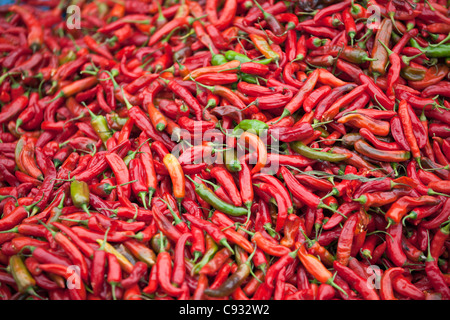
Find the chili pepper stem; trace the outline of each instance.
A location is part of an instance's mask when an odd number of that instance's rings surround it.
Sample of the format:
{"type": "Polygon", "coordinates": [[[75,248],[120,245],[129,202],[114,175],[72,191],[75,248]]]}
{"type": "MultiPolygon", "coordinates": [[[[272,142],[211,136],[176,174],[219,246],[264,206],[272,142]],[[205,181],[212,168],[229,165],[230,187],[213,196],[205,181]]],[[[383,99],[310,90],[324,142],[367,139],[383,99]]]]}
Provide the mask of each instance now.
{"type": "Polygon", "coordinates": [[[137,195],[140,197],[141,201],[144,206],[145,209],[147,209],[146,197],[146,193],[145,192],[141,192],[137,195]]]}
{"type": "Polygon", "coordinates": [[[347,297],[348,297],[348,295],[346,291],[344,290],[334,282],[334,279],[337,274],[337,272],[336,271],[333,275],[333,277],[329,279],[326,283],[327,284],[331,285],[332,287],[336,289],[342,293],[347,297]]]}
{"type": "Polygon", "coordinates": [[[149,198],[148,202],[148,206],[152,206],[151,205],[152,198],[156,190],[155,189],[151,187],[150,189],[149,187],[148,198],[149,198]]]}
{"type": "Polygon", "coordinates": [[[443,40],[438,43],[434,44],[429,44],[430,47],[437,47],[443,44],[444,44],[450,40],[450,34],[446,36],[443,40]]]}
{"type": "Polygon", "coordinates": [[[234,251],[229,244],[225,238],[223,238],[219,243],[229,250],[234,256],[234,251]]]}
{"type": "Polygon", "coordinates": [[[7,198],[11,197],[15,199],[16,201],[16,206],[18,206],[18,200],[15,196],[11,195],[3,195],[5,196],[0,196],[0,201],[1,201],[7,198]]]}
{"type": "Polygon", "coordinates": [[[335,213],[339,214],[344,217],[346,218],[344,214],[333,208],[325,204],[321,201],[317,207],[318,209],[323,208],[323,209],[327,209],[335,213]]]}
{"type": "Polygon", "coordinates": [[[27,212],[29,212],[31,209],[32,207],[32,212],[31,212],[30,216],[34,216],[40,210],[38,206],[37,208],[36,205],[40,202],[41,202],[44,197],[44,195],[43,193],[41,199],[32,204],[28,206],[24,206],[27,212]]]}
{"type": "Polygon", "coordinates": [[[202,253],[198,251],[195,251],[193,256],[193,260],[191,260],[195,263],[202,255],[202,253]]]}
{"type": "Polygon", "coordinates": [[[244,224],[245,225],[247,225],[248,221],[249,222],[251,215],[251,205],[252,205],[251,203],[247,203],[246,206],[248,211],[247,216],[247,218],[244,224]]]}

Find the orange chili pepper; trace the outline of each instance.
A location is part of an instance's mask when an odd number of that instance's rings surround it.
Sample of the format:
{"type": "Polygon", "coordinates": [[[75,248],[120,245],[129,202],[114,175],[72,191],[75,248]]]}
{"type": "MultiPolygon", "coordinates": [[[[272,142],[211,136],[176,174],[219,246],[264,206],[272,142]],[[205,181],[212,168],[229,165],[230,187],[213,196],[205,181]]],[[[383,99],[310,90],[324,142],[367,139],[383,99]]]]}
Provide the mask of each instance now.
{"type": "Polygon", "coordinates": [[[279,54],[274,51],[269,44],[265,38],[259,35],[255,34],[250,34],[249,36],[252,41],[257,49],[268,59],[272,59],[277,62],[280,58],[279,54]]]}
{"type": "Polygon", "coordinates": [[[344,290],[334,283],[333,279],[333,275],[322,263],[318,258],[313,255],[309,254],[303,244],[296,242],[294,247],[298,250],[297,254],[301,262],[307,271],[317,280],[322,283],[328,284],[347,295],[347,294],[344,290]]]}
{"type": "Polygon", "coordinates": [[[167,121],[165,116],[155,107],[153,103],[149,103],[147,107],[148,114],[151,121],[156,130],[161,131],[165,129],[167,125],[167,121]]]}
{"type": "Polygon", "coordinates": [[[383,136],[387,136],[390,131],[390,126],[389,122],[372,118],[361,114],[348,114],[338,119],[336,123],[348,124],[354,126],[358,128],[365,128],[372,132],[374,135],[383,136]]]}
{"type": "Polygon", "coordinates": [[[200,68],[198,68],[191,72],[183,78],[183,80],[187,80],[194,79],[202,75],[210,73],[222,73],[227,72],[232,73],[236,73],[239,71],[238,69],[241,63],[241,62],[237,60],[233,60],[224,64],[216,66],[211,66],[200,68]]]}
{"type": "Polygon", "coordinates": [[[252,168],[251,173],[252,174],[254,174],[258,172],[266,165],[267,161],[267,149],[263,141],[255,134],[249,132],[245,132],[241,134],[239,141],[244,144],[247,143],[255,149],[258,155],[258,157],[256,165],[252,168]]]}
{"type": "Polygon", "coordinates": [[[185,178],[183,170],[177,158],[171,153],[167,153],[163,158],[163,162],[167,169],[169,173],[172,182],[173,188],[173,193],[179,202],[185,197],[185,178]]]}

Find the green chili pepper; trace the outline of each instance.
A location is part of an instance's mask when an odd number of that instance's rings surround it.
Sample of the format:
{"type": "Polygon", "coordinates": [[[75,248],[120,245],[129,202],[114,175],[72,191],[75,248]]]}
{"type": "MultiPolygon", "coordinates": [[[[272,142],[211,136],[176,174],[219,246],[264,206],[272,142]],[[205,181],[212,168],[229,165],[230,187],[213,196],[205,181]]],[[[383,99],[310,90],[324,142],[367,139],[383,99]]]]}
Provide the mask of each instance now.
{"type": "Polygon", "coordinates": [[[257,77],[253,76],[255,75],[245,74],[244,73],[240,75],[242,81],[253,84],[258,84],[257,77]]]}
{"type": "Polygon", "coordinates": [[[86,108],[88,111],[91,117],[91,121],[90,122],[92,127],[104,144],[105,144],[107,140],[113,136],[113,134],[109,127],[108,123],[104,115],[97,115],[92,112],[89,108],[86,108]]]}
{"type": "Polygon", "coordinates": [[[266,65],[272,62],[272,59],[264,59],[256,61],[251,59],[245,55],[231,50],[227,50],[229,51],[225,52],[225,58],[229,61],[233,60],[237,60],[241,62],[242,63],[250,62],[254,62],[266,65]]]}
{"type": "Polygon", "coordinates": [[[450,44],[443,44],[436,46],[429,46],[425,48],[422,48],[414,38],[410,39],[411,46],[416,48],[422,51],[427,57],[436,58],[445,58],[450,56],[450,44]]]}
{"type": "Polygon", "coordinates": [[[75,51],[71,50],[66,54],[66,55],[61,58],[60,57],[59,64],[62,65],[68,62],[73,61],[77,58],[77,55],[75,51]]]}
{"type": "Polygon", "coordinates": [[[82,209],[89,215],[91,214],[90,213],[87,207],[88,206],[90,197],[89,198],[90,193],[88,184],[86,183],[87,182],[75,180],[71,182],[70,188],[71,198],[74,205],[74,206],[82,209]]]}
{"type": "Polygon", "coordinates": [[[215,54],[211,59],[211,63],[213,66],[222,65],[228,62],[224,55],[220,54],[215,54]]]}
{"type": "Polygon", "coordinates": [[[220,65],[222,65],[228,62],[228,61],[225,56],[226,55],[220,54],[215,54],[211,47],[209,49],[212,57],[211,60],[211,65],[215,66],[220,65]]]}
{"type": "Polygon", "coordinates": [[[308,158],[313,159],[332,162],[338,162],[343,161],[349,158],[350,156],[346,154],[335,154],[337,153],[319,151],[309,147],[300,141],[290,142],[290,146],[293,151],[308,158]]]}
{"type": "Polygon", "coordinates": [[[200,261],[196,264],[194,266],[192,270],[192,274],[198,274],[202,267],[208,263],[214,256],[218,251],[219,249],[218,245],[211,239],[209,239],[210,243],[210,247],[209,248],[205,253],[200,261]]]}
{"type": "Polygon", "coordinates": [[[217,196],[208,188],[202,184],[195,181],[187,175],[185,176],[192,181],[195,187],[195,191],[202,199],[208,203],[214,208],[226,214],[233,216],[240,216],[248,214],[248,210],[245,208],[232,205],[224,201],[217,196]]]}
{"type": "Polygon", "coordinates": [[[320,127],[316,127],[315,130],[321,131],[322,135],[321,133],[321,137],[325,138],[329,136],[329,134],[324,128],[320,127]]]}
{"type": "Polygon", "coordinates": [[[259,135],[265,131],[263,130],[267,130],[270,128],[269,127],[266,123],[259,120],[253,119],[243,119],[233,130],[233,134],[237,134],[240,130],[245,131],[252,131],[256,134],[259,135]]]}
{"type": "Polygon", "coordinates": [[[214,66],[222,65],[228,62],[228,61],[224,55],[222,54],[213,54],[212,52],[211,64],[214,66]]]}
{"type": "Polygon", "coordinates": [[[226,167],[229,172],[239,172],[242,168],[239,160],[237,157],[237,153],[235,149],[231,150],[226,150],[223,154],[223,161],[226,167]]]}
{"type": "Polygon", "coordinates": [[[406,80],[416,81],[423,80],[425,76],[426,72],[426,71],[422,69],[416,68],[409,66],[407,66],[401,69],[401,76],[406,80]]]}
{"type": "Polygon", "coordinates": [[[267,58],[265,59],[258,60],[256,61],[252,60],[252,62],[254,62],[262,64],[267,65],[273,61],[273,59],[271,58],[267,58]]]}
{"type": "Polygon", "coordinates": [[[12,255],[9,260],[9,264],[8,268],[14,279],[17,286],[19,292],[25,294],[23,293],[28,293],[42,299],[34,290],[33,288],[36,284],[36,282],[26,267],[21,257],[17,255],[12,255]]]}
{"type": "Polygon", "coordinates": [[[225,58],[229,61],[233,60],[237,60],[241,62],[241,63],[250,62],[251,62],[251,59],[245,55],[231,50],[227,50],[229,51],[225,52],[225,58]]]}

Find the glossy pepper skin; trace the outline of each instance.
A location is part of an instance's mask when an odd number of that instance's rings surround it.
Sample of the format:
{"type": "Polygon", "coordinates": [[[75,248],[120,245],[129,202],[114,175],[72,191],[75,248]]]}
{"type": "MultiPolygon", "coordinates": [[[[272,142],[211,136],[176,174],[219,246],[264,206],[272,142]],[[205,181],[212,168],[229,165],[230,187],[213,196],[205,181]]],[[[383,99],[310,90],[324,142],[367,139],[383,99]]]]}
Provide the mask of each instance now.
{"type": "Polygon", "coordinates": [[[392,21],[386,18],[381,22],[381,23],[376,35],[372,52],[371,56],[377,60],[375,60],[370,62],[370,66],[369,69],[374,76],[381,76],[385,74],[385,67],[388,60],[388,53],[379,42],[381,42],[385,45],[388,45],[387,41],[388,42],[391,36],[392,31],[393,27],[392,25],[392,21]]]}
{"type": "Polygon", "coordinates": [[[87,212],[89,212],[88,208],[87,207],[89,203],[89,196],[90,194],[89,187],[87,183],[82,181],[73,181],[70,186],[70,190],[71,198],[75,206],[87,212]]]}
{"type": "Polygon", "coordinates": [[[442,300],[450,299],[448,253],[450,205],[449,195],[450,167],[449,38],[449,4],[444,1],[303,1],[299,2],[236,0],[170,3],[157,1],[79,2],[82,33],[61,18],[70,3],[36,0],[0,8],[0,61],[3,70],[0,80],[0,264],[0,299],[73,300],[442,300]],[[379,20],[371,11],[379,11],[379,20]]]}
{"type": "Polygon", "coordinates": [[[195,191],[202,199],[215,208],[220,211],[233,216],[239,216],[248,214],[248,210],[242,207],[237,207],[231,204],[229,204],[222,200],[218,197],[208,188],[204,185],[191,180],[195,187],[195,191]]]}

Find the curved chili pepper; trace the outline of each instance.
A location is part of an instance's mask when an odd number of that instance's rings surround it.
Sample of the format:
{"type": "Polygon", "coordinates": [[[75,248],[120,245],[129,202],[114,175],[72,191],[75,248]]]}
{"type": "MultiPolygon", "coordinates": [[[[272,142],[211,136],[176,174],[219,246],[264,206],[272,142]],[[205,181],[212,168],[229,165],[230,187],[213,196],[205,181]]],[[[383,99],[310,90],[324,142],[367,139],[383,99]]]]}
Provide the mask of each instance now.
{"type": "Polygon", "coordinates": [[[116,292],[116,286],[120,285],[120,284],[122,280],[122,272],[121,267],[117,258],[114,254],[108,252],[106,257],[107,259],[108,268],[106,281],[110,284],[113,298],[115,300],[117,299],[116,292]]]}
{"type": "Polygon", "coordinates": [[[372,147],[366,142],[363,140],[356,141],[354,146],[356,151],[372,159],[388,162],[399,162],[406,161],[410,158],[410,154],[408,151],[388,150],[379,150],[372,147]]]}
{"type": "Polygon", "coordinates": [[[429,280],[432,284],[433,288],[441,294],[443,299],[450,299],[450,290],[444,279],[443,275],[438,266],[437,261],[431,256],[431,252],[429,249],[427,258],[425,262],[425,271],[429,280]]]}
{"type": "MultiPolygon", "coordinates": [[[[56,232],[48,228],[56,242],[62,247],[69,257],[73,263],[77,265],[80,269],[80,276],[83,281],[88,281],[88,273],[89,275],[87,264],[83,254],[73,242],[71,242],[67,236],[60,232],[56,232]]],[[[56,226],[61,229],[61,226],[55,223],[52,224],[56,226]]]]}
{"type": "Polygon", "coordinates": [[[397,300],[397,298],[395,298],[393,290],[392,285],[393,278],[399,275],[404,272],[403,268],[396,267],[398,268],[390,268],[386,271],[384,272],[380,283],[381,287],[380,292],[380,298],[383,300],[397,300]]]}
{"type": "Polygon", "coordinates": [[[436,205],[440,203],[439,199],[432,196],[423,196],[416,198],[405,196],[397,200],[389,209],[386,213],[385,217],[389,223],[399,223],[403,217],[409,210],[412,206],[431,205],[436,205]]]}
{"type": "Polygon", "coordinates": [[[352,244],[356,228],[359,218],[357,214],[352,214],[346,221],[343,228],[338,242],[336,256],[336,261],[338,262],[343,266],[347,266],[349,261],[352,244]]]}
{"type": "Polygon", "coordinates": [[[375,148],[388,151],[391,150],[401,150],[401,149],[400,145],[396,142],[385,142],[380,140],[369,130],[365,128],[360,128],[359,132],[362,138],[363,138],[372,144],[375,148]]]}
{"type": "Polygon", "coordinates": [[[425,294],[413,284],[408,280],[408,278],[401,274],[391,278],[392,286],[395,292],[397,292],[401,294],[402,295],[415,300],[421,300],[425,299],[425,294]]]}
{"type": "Polygon", "coordinates": [[[44,36],[43,29],[38,20],[28,9],[17,5],[13,5],[9,7],[9,11],[17,13],[21,18],[26,25],[28,30],[27,42],[29,47],[34,52],[41,48],[44,43],[44,36]]]}
{"type": "Polygon", "coordinates": [[[365,128],[371,131],[373,134],[381,136],[387,136],[389,133],[390,125],[387,121],[374,119],[368,116],[361,114],[355,114],[351,113],[346,115],[345,115],[337,120],[338,123],[349,124],[354,126],[358,128],[365,128]]]}
{"type": "Polygon", "coordinates": [[[114,153],[110,153],[105,156],[107,162],[113,171],[115,175],[118,186],[117,191],[118,189],[118,194],[119,200],[124,206],[128,206],[129,201],[128,200],[131,194],[131,187],[127,184],[130,180],[130,177],[128,168],[123,160],[118,154],[114,153]]]}
{"type": "Polygon", "coordinates": [[[402,232],[403,228],[402,224],[391,225],[387,230],[388,234],[389,234],[386,239],[386,253],[395,266],[399,267],[403,267],[407,262],[407,258],[403,250],[401,240],[402,232]]]}
{"type": "Polygon", "coordinates": [[[172,181],[173,187],[174,196],[180,201],[185,197],[185,182],[183,170],[177,159],[171,154],[167,153],[164,157],[163,161],[165,165],[169,172],[172,181]]]}

